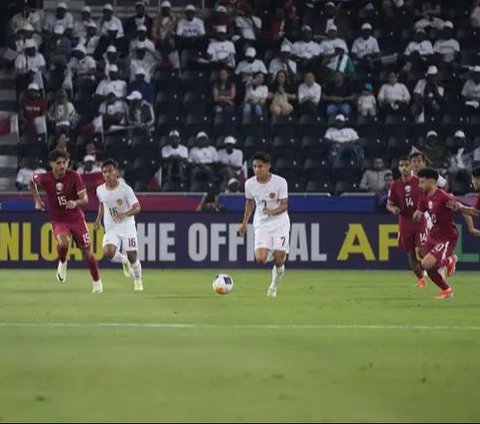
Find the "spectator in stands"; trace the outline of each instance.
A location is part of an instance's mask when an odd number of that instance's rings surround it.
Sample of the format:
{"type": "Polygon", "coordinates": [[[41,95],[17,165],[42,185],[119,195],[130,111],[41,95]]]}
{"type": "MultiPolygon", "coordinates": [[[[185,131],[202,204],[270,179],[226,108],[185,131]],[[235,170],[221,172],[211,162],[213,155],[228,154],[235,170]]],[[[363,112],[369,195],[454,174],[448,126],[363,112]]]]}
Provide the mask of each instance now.
{"type": "Polygon", "coordinates": [[[102,171],[101,167],[96,165],[96,158],[93,154],[88,154],[84,156],[83,160],[82,165],[77,168],[77,172],[82,175],[82,174],[95,173],[101,173],[102,171]]]}
{"type": "Polygon", "coordinates": [[[320,45],[313,40],[313,36],[311,27],[305,24],[302,28],[302,37],[301,41],[295,42],[292,47],[292,55],[294,59],[298,64],[300,68],[305,70],[313,64],[315,60],[320,56],[321,50],[320,45]]]}
{"type": "Polygon", "coordinates": [[[429,66],[425,79],[418,81],[414,89],[413,97],[414,101],[414,104],[412,109],[416,122],[424,122],[425,118],[425,115],[436,115],[440,114],[442,107],[444,93],[444,89],[440,84],[438,76],[438,69],[434,66],[429,66]]]}
{"type": "Polygon", "coordinates": [[[376,157],[373,162],[373,169],[369,169],[364,172],[362,179],[359,186],[361,190],[374,193],[381,191],[385,185],[385,174],[392,174],[391,170],[385,168],[385,164],[383,158],[379,157],[376,157]]]}
{"type": "Polygon", "coordinates": [[[130,60],[130,68],[129,79],[131,82],[135,80],[135,77],[139,68],[145,71],[145,81],[150,82],[153,77],[158,64],[157,60],[149,53],[147,53],[146,44],[141,42],[136,45],[135,53],[130,60]]]}
{"type": "Polygon", "coordinates": [[[99,107],[99,113],[103,119],[103,127],[108,130],[109,130],[111,126],[124,126],[126,123],[126,119],[128,112],[126,104],[120,99],[118,99],[116,94],[114,90],[111,88],[107,95],[106,100],[101,103],[99,107]]]}
{"type": "Polygon", "coordinates": [[[231,119],[235,114],[236,90],[235,83],[231,79],[229,71],[226,69],[221,69],[218,77],[213,86],[213,99],[215,111],[216,114],[223,114],[224,118],[231,119]]]}
{"type": "MultiPolygon", "coordinates": [[[[338,55],[348,53],[349,51],[348,47],[345,41],[338,37],[337,27],[334,25],[329,25],[326,30],[327,38],[321,42],[319,47],[323,65],[327,66],[334,71],[341,64],[337,62],[335,67],[334,64],[334,60],[338,55]]],[[[341,73],[344,73],[343,69],[341,73]]],[[[353,71],[347,72],[352,73],[353,71]]]]}
{"type": "Polygon", "coordinates": [[[407,113],[411,97],[407,87],[403,83],[399,83],[397,75],[395,72],[390,72],[388,82],[381,86],[378,96],[378,101],[380,109],[386,114],[401,114],[403,115],[407,113]]]}
{"type": "Polygon", "coordinates": [[[161,2],[160,8],[160,12],[156,19],[154,20],[152,30],[151,36],[155,43],[157,47],[165,46],[165,45],[173,43],[174,45],[175,32],[177,24],[176,19],[171,13],[171,3],[165,0],[161,2]]]}
{"type": "Polygon", "coordinates": [[[422,1],[417,1],[416,7],[414,11],[414,16],[418,19],[415,23],[414,28],[417,29],[422,29],[433,28],[439,31],[442,27],[444,22],[441,18],[442,10],[440,1],[436,0],[425,1],[421,0],[422,1]]]}
{"type": "Polygon", "coordinates": [[[124,67],[124,63],[119,59],[118,50],[114,45],[109,45],[106,51],[103,55],[103,64],[99,66],[103,71],[106,78],[110,71],[110,66],[116,66],[120,77],[124,80],[126,75],[124,67]]]}
{"type": "Polygon", "coordinates": [[[92,199],[95,198],[96,192],[97,187],[103,183],[104,181],[103,175],[101,167],[97,166],[95,162],[96,159],[94,155],[87,154],[83,159],[83,163],[77,170],[81,177],[86,187],[88,196],[92,199]]]}
{"type": "Polygon", "coordinates": [[[18,171],[15,184],[19,192],[20,191],[29,191],[29,184],[32,179],[33,175],[38,174],[45,173],[46,170],[38,166],[38,161],[34,158],[28,157],[24,157],[22,160],[21,167],[18,171]]]}
{"type": "Polygon", "coordinates": [[[370,23],[364,23],[361,27],[361,37],[358,37],[354,42],[352,46],[352,57],[361,70],[366,71],[372,71],[376,68],[375,64],[378,60],[380,56],[380,51],[377,39],[372,34],[372,27],[370,23]]]}
{"type": "Polygon", "coordinates": [[[287,75],[287,79],[291,82],[293,82],[296,76],[297,70],[297,65],[291,58],[291,53],[292,49],[290,45],[283,43],[280,49],[280,55],[272,59],[269,65],[268,71],[271,79],[273,80],[279,71],[281,70],[285,71],[287,75]]]}
{"type": "Polygon", "coordinates": [[[143,1],[135,1],[135,8],[136,14],[126,20],[125,27],[125,33],[130,39],[134,38],[135,34],[137,33],[137,29],[141,26],[145,26],[147,34],[151,34],[153,20],[148,14],[145,8],[145,5],[143,1]]]}
{"type": "Polygon", "coordinates": [[[335,73],[333,81],[327,84],[324,91],[325,93],[324,97],[325,101],[329,103],[326,110],[327,116],[330,117],[340,114],[347,116],[351,115],[352,109],[351,105],[355,100],[355,96],[348,81],[346,81],[341,72],[335,73]]]}
{"type": "Polygon", "coordinates": [[[244,44],[255,45],[257,41],[261,34],[262,26],[262,20],[257,16],[253,16],[253,9],[250,4],[246,4],[244,8],[240,8],[236,10],[235,25],[238,34],[241,38],[244,44]]]}
{"type": "Polygon", "coordinates": [[[89,23],[93,22],[91,15],[91,10],[90,6],[84,6],[81,11],[81,20],[76,20],[74,23],[74,28],[73,32],[74,36],[80,39],[85,40],[87,37],[87,27],[89,23]]]}
{"type": "MultiPolygon", "coordinates": [[[[65,153],[70,157],[72,157],[71,152],[71,147],[70,139],[64,134],[60,134],[54,141],[52,147],[52,148],[60,151],[65,153]]],[[[72,163],[70,163],[70,168],[72,165],[72,163]]]]}
{"type": "Polygon", "coordinates": [[[142,94],[142,98],[148,103],[153,104],[154,100],[154,88],[151,82],[145,82],[146,71],[142,68],[137,68],[135,76],[135,80],[129,84],[128,89],[129,94],[134,91],[138,91],[142,94]]]}
{"type": "Polygon", "coordinates": [[[474,151],[469,144],[466,139],[465,133],[461,130],[457,130],[454,135],[451,145],[449,145],[450,160],[450,164],[449,171],[452,172],[457,171],[463,169],[471,169],[472,167],[474,156],[474,151]]]}
{"type": "Polygon", "coordinates": [[[277,72],[274,83],[272,85],[268,96],[271,101],[270,110],[272,116],[286,116],[291,115],[294,109],[292,103],[298,99],[292,87],[289,86],[286,72],[282,70],[277,72]]]}
{"type": "Polygon", "coordinates": [[[246,92],[245,96],[243,113],[244,117],[252,116],[260,117],[264,116],[265,112],[265,106],[268,96],[268,87],[264,83],[265,78],[263,72],[257,72],[253,78],[246,83],[246,92]]]}
{"type": "Polygon", "coordinates": [[[99,44],[100,36],[97,35],[97,26],[94,21],[90,21],[86,27],[87,34],[85,38],[79,41],[86,46],[86,53],[93,56],[95,53],[99,44]]]}
{"type": "Polygon", "coordinates": [[[134,33],[136,37],[131,39],[129,49],[129,53],[133,56],[138,46],[139,45],[143,45],[148,53],[148,54],[153,55],[155,54],[155,46],[153,42],[147,38],[147,27],[144,25],[139,25],[134,33]]]}
{"type": "Polygon", "coordinates": [[[181,181],[185,181],[185,175],[186,165],[188,161],[189,155],[188,149],[185,145],[181,144],[180,133],[176,130],[172,130],[169,134],[167,144],[162,149],[161,153],[163,162],[166,167],[166,176],[167,180],[178,179],[181,181]]]}
{"type": "Polygon", "coordinates": [[[227,7],[220,5],[218,5],[208,23],[208,28],[207,32],[209,37],[213,37],[218,31],[218,27],[226,27],[228,39],[233,35],[233,27],[232,22],[227,12],[227,7]]]}
{"type": "Polygon", "coordinates": [[[18,53],[23,53],[25,49],[25,44],[29,42],[34,42],[38,51],[41,45],[42,46],[43,42],[42,38],[40,34],[34,32],[34,28],[30,23],[26,23],[22,30],[18,31],[15,35],[15,51],[18,53]]]}
{"type": "Polygon", "coordinates": [[[235,68],[236,63],[235,58],[236,53],[235,48],[233,42],[227,39],[227,28],[223,26],[218,26],[216,36],[215,34],[215,39],[211,40],[207,50],[207,57],[211,64],[218,66],[226,66],[232,69],[235,68]]]}
{"type": "Polygon", "coordinates": [[[212,183],[215,178],[213,167],[218,161],[218,156],[216,148],[209,144],[209,140],[208,135],[204,132],[199,132],[196,137],[196,141],[195,146],[190,149],[189,156],[189,161],[193,167],[191,175],[192,181],[206,180],[212,183]]]}
{"type": "Polygon", "coordinates": [[[36,43],[32,40],[26,40],[24,52],[18,55],[15,61],[15,68],[17,75],[17,90],[21,92],[31,83],[33,82],[43,89],[43,74],[46,68],[46,62],[43,55],[37,51],[36,43]]]}
{"type": "Polygon", "coordinates": [[[72,77],[77,86],[87,85],[90,87],[97,83],[95,81],[96,69],[96,63],[93,57],[89,55],[86,55],[86,47],[82,44],[77,44],[72,51],[72,56],[68,64],[68,67],[72,75],[72,77]]]}
{"type": "Polygon", "coordinates": [[[475,0],[474,3],[471,14],[470,15],[470,24],[472,28],[480,28],[480,0],[475,0]]]}
{"type": "Polygon", "coordinates": [[[421,141],[418,146],[424,153],[430,161],[431,166],[437,169],[448,169],[449,165],[447,147],[445,142],[439,138],[438,133],[432,130],[427,133],[426,139],[421,141]]]}
{"type": "Polygon", "coordinates": [[[55,15],[48,13],[45,18],[43,26],[43,30],[48,33],[53,33],[55,27],[62,26],[65,30],[65,34],[69,37],[72,35],[74,26],[74,21],[73,17],[71,13],[67,12],[68,8],[66,2],[59,2],[57,5],[55,15]]]}
{"type": "Polygon", "coordinates": [[[203,20],[195,16],[196,9],[194,5],[190,4],[186,6],[185,13],[185,18],[179,19],[176,32],[177,38],[177,44],[180,49],[201,49],[203,46],[206,33],[203,20]]]}
{"type": "Polygon", "coordinates": [[[49,37],[45,44],[45,57],[51,69],[59,67],[62,72],[70,59],[72,48],[70,39],[65,35],[65,28],[61,24],[57,24],[53,30],[53,36],[49,37]]]}
{"type": "Polygon", "coordinates": [[[318,106],[321,99],[322,89],[319,84],[315,82],[315,75],[311,72],[306,72],[304,79],[304,83],[300,84],[298,91],[298,100],[300,105],[300,109],[302,114],[312,115],[316,115],[318,112],[318,106]]]}
{"type": "Polygon", "coordinates": [[[415,35],[415,39],[408,44],[404,52],[405,58],[407,63],[404,69],[407,73],[408,72],[413,69],[413,72],[419,72],[419,70],[424,69],[430,62],[434,54],[433,47],[430,41],[426,38],[426,34],[425,30],[420,28],[416,30],[415,35]]]}
{"type": "Polygon", "coordinates": [[[30,83],[27,90],[26,94],[19,103],[18,109],[20,132],[26,135],[33,136],[39,134],[45,133],[46,128],[45,123],[47,108],[47,104],[38,85],[35,83],[30,83]]]}
{"type": "Polygon", "coordinates": [[[115,38],[123,38],[125,34],[122,22],[118,17],[114,15],[114,7],[108,3],[103,6],[103,14],[98,24],[99,31],[101,36],[111,36],[111,32],[115,32],[115,38]]]}
{"type": "Polygon", "coordinates": [[[23,29],[24,29],[27,24],[32,26],[36,33],[41,33],[42,27],[42,18],[39,12],[35,10],[31,7],[30,3],[26,2],[19,2],[18,5],[19,11],[12,17],[10,25],[11,27],[11,33],[16,34],[23,29]]]}
{"type": "Polygon", "coordinates": [[[240,76],[243,82],[246,82],[252,78],[254,74],[260,72],[266,75],[267,74],[267,70],[262,60],[256,59],[256,50],[252,47],[248,47],[245,52],[245,60],[240,61],[237,66],[235,70],[235,74],[240,76]]]}
{"type": "Polygon", "coordinates": [[[364,152],[359,143],[359,137],[357,133],[353,128],[345,127],[345,116],[339,113],[335,118],[335,122],[333,127],[328,128],[324,137],[325,141],[329,142],[331,145],[329,152],[329,161],[333,166],[342,161],[353,162],[360,167],[364,159],[364,152]]]}
{"type": "Polygon", "coordinates": [[[129,104],[127,119],[127,123],[131,126],[147,129],[149,131],[153,128],[150,128],[154,125],[155,119],[154,111],[152,105],[144,100],[141,93],[137,91],[133,91],[126,99],[128,100],[129,104]]]}
{"type": "Polygon", "coordinates": [[[434,44],[434,52],[437,56],[438,62],[439,63],[447,67],[447,69],[456,69],[457,62],[460,51],[460,45],[458,41],[453,37],[453,23],[449,21],[445,21],[441,32],[440,37],[434,44]]]}
{"type": "Polygon", "coordinates": [[[99,100],[104,100],[107,95],[111,92],[115,93],[116,98],[121,99],[125,98],[127,94],[127,82],[120,78],[119,71],[117,65],[113,64],[109,66],[108,78],[103,79],[99,84],[97,88],[95,93],[99,100]]]}
{"type": "Polygon", "coordinates": [[[109,46],[115,46],[120,57],[124,58],[128,56],[128,52],[129,46],[128,41],[120,32],[121,28],[118,22],[112,18],[111,20],[103,23],[104,34],[103,32],[100,33],[101,35],[97,49],[96,53],[103,54],[109,46]]]}
{"type": "Polygon", "coordinates": [[[227,185],[224,191],[224,193],[234,194],[241,193],[240,184],[239,180],[236,178],[231,178],[228,182],[227,180],[227,185]]]}
{"type": "Polygon", "coordinates": [[[355,66],[352,60],[348,54],[343,47],[339,46],[335,48],[335,53],[333,57],[323,61],[326,65],[324,69],[325,77],[330,81],[334,76],[334,74],[338,72],[347,77],[351,76],[355,71],[355,66]]]}
{"type": "Polygon", "coordinates": [[[377,106],[375,97],[373,93],[373,88],[371,83],[367,83],[364,85],[364,89],[362,93],[359,97],[357,101],[357,108],[360,115],[365,116],[372,116],[372,117],[377,115],[377,106]]]}
{"type": "Polygon", "coordinates": [[[56,92],[55,100],[51,105],[48,111],[48,115],[47,115],[49,124],[53,127],[54,133],[57,136],[61,134],[70,135],[71,131],[77,123],[78,119],[75,108],[71,102],[69,102],[65,90],[61,89],[56,92]]]}
{"type": "Polygon", "coordinates": [[[465,112],[469,115],[476,114],[480,114],[480,66],[476,65],[472,70],[469,79],[465,82],[461,92],[465,107],[465,112]]]}
{"type": "Polygon", "coordinates": [[[231,136],[227,136],[224,140],[224,148],[218,152],[218,160],[222,167],[220,172],[222,176],[222,181],[220,189],[223,192],[231,179],[238,179],[238,175],[240,171],[243,164],[243,154],[242,150],[234,148],[238,140],[231,136]]]}
{"type": "Polygon", "coordinates": [[[391,171],[385,173],[384,178],[384,185],[380,191],[375,194],[375,206],[377,211],[382,212],[387,212],[386,206],[388,199],[388,195],[394,180],[393,179],[393,174],[391,171]]]}

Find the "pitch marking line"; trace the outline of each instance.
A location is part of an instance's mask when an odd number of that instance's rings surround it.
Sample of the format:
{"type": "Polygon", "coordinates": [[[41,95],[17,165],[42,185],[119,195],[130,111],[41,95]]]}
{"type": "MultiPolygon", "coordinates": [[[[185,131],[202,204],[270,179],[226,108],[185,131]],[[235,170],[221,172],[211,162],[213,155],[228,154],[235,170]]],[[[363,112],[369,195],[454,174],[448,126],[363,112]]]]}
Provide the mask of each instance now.
{"type": "Polygon", "coordinates": [[[209,329],[220,330],[225,329],[229,330],[233,329],[270,330],[303,330],[346,330],[389,331],[393,330],[404,331],[480,331],[480,326],[439,326],[417,325],[364,325],[358,324],[347,325],[341,324],[337,325],[333,324],[318,325],[312,324],[285,324],[271,325],[267,324],[237,325],[192,324],[158,323],[31,323],[9,322],[0,322],[0,328],[28,327],[41,328],[133,328],[156,329],[209,329]]]}

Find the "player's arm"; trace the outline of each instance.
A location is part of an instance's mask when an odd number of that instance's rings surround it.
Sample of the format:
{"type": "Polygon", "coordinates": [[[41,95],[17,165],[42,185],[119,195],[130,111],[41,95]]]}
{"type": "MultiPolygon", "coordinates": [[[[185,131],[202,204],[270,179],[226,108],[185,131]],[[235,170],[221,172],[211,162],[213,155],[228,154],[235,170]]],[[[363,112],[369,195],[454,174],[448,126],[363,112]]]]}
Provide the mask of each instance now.
{"type": "Polygon", "coordinates": [[[400,212],[400,208],[393,203],[392,201],[388,200],[387,204],[386,205],[386,210],[395,215],[398,215],[400,212]]]}
{"type": "Polygon", "coordinates": [[[455,209],[461,212],[464,216],[477,217],[479,217],[480,215],[480,211],[477,209],[473,207],[469,207],[461,204],[459,202],[458,207],[458,209],[455,209]]]}
{"type": "Polygon", "coordinates": [[[66,209],[74,209],[78,207],[84,206],[88,204],[88,198],[87,191],[88,190],[84,189],[77,193],[79,198],[76,200],[70,200],[67,202],[66,209]]]}
{"type": "Polygon", "coordinates": [[[279,215],[283,213],[288,210],[288,198],[284,199],[280,199],[280,203],[278,207],[271,209],[264,208],[264,213],[268,216],[272,216],[279,215]]]}
{"type": "Polygon", "coordinates": [[[119,222],[129,217],[132,217],[139,214],[141,211],[141,207],[139,202],[137,201],[138,202],[134,203],[130,209],[124,212],[120,212],[113,218],[115,222],[119,222]]]}
{"type": "Polygon", "coordinates": [[[45,206],[38,191],[38,188],[36,183],[32,180],[31,180],[29,184],[29,187],[34,199],[35,205],[35,209],[40,211],[44,211],[45,210],[45,206]]]}
{"type": "Polygon", "coordinates": [[[248,223],[253,212],[255,208],[255,204],[254,199],[251,199],[247,198],[245,203],[245,207],[244,216],[242,223],[238,230],[238,232],[242,237],[246,234],[248,226],[248,223]]]}
{"type": "Polygon", "coordinates": [[[94,229],[97,230],[100,228],[103,219],[104,213],[104,206],[102,202],[100,202],[99,205],[97,216],[94,225],[94,229]]]}
{"type": "Polygon", "coordinates": [[[467,214],[462,214],[467,225],[467,227],[470,233],[475,236],[478,237],[480,237],[480,230],[476,229],[474,224],[472,216],[467,214]]]}

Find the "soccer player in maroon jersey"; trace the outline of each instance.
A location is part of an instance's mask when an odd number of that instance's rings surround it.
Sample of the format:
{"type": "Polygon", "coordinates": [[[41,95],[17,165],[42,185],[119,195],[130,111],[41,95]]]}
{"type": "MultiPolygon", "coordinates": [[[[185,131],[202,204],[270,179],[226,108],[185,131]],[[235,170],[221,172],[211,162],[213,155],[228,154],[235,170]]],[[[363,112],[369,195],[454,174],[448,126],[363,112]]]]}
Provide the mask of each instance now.
{"type": "Polygon", "coordinates": [[[418,177],[412,175],[412,168],[411,163],[408,157],[400,158],[398,167],[401,177],[394,182],[389,192],[387,206],[387,210],[395,215],[399,215],[399,248],[407,252],[410,268],[414,272],[417,277],[417,287],[424,288],[426,284],[423,271],[418,266],[418,253],[426,240],[426,236],[425,219],[417,222],[413,220],[413,216],[417,208],[418,201],[421,194],[418,177]]]}
{"type": "Polygon", "coordinates": [[[59,261],[57,272],[57,281],[63,284],[66,280],[67,256],[70,243],[70,237],[72,236],[76,244],[82,251],[87,261],[93,281],[93,288],[92,293],[103,293],[103,285],[99,275],[98,263],[92,254],[90,248],[90,235],[85,220],[85,216],[81,208],[88,203],[88,198],[86,188],[81,178],[77,172],[67,169],[69,159],[67,153],[55,149],[48,155],[52,171],[42,174],[37,174],[33,176],[30,186],[35,202],[36,210],[45,211],[45,206],[39,194],[37,185],[45,188],[53,232],[56,238],[59,261]]]}
{"type": "MultiPolygon", "coordinates": [[[[464,205],[459,202],[455,202],[451,205],[453,209],[461,212],[467,224],[470,233],[475,236],[480,237],[480,230],[475,228],[472,217],[480,217],[480,196],[479,196],[476,203],[475,207],[469,207],[464,205]]],[[[476,168],[472,170],[472,182],[473,186],[476,191],[480,191],[480,168],[476,168]]]]}
{"type": "Polygon", "coordinates": [[[414,215],[414,220],[420,222],[424,217],[425,211],[429,213],[431,217],[433,225],[428,235],[427,240],[424,246],[424,256],[421,263],[416,267],[420,270],[426,270],[428,275],[432,280],[441,290],[436,299],[445,299],[453,296],[453,290],[448,284],[439,272],[439,268],[446,267],[447,271],[447,275],[452,275],[455,271],[456,261],[456,257],[453,253],[458,237],[458,232],[454,222],[452,206],[454,200],[452,196],[448,194],[437,186],[438,172],[431,168],[424,168],[418,172],[420,189],[423,193],[419,200],[417,210],[414,215]],[[452,256],[455,260],[449,257],[452,256]]]}

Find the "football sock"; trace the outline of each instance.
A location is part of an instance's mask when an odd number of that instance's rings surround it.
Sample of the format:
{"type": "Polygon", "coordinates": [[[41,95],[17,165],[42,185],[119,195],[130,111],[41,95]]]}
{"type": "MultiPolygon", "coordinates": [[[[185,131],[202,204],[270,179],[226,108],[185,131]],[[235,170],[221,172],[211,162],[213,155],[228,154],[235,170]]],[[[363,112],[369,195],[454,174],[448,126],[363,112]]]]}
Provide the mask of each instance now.
{"type": "Polygon", "coordinates": [[[86,258],[92,279],[96,282],[100,280],[98,264],[95,258],[89,250],[87,253],[86,251],[86,258]]]}
{"type": "Polygon", "coordinates": [[[140,260],[137,257],[136,263],[135,261],[132,265],[132,270],[133,276],[135,281],[140,281],[142,278],[142,269],[140,260]]]}
{"type": "Polygon", "coordinates": [[[413,271],[417,277],[419,279],[424,278],[424,272],[421,268],[421,267],[414,266],[413,271]]]}
{"type": "Polygon", "coordinates": [[[453,261],[452,257],[447,257],[443,259],[442,259],[441,263],[441,267],[449,266],[452,262],[453,261]]]}
{"type": "Polygon", "coordinates": [[[283,265],[281,267],[277,267],[275,265],[272,270],[272,279],[271,286],[277,288],[283,276],[285,270],[285,266],[283,265]]]}
{"type": "Polygon", "coordinates": [[[438,271],[438,269],[427,270],[428,275],[433,282],[440,288],[443,290],[449,289],[449,285],[447,283],[438,271]]]}
{"type": "Polygon", "coordinates": [[[57,244],[57,251],[59,260],[63,263],[66,261],[67,251],[68,253],[68,247],[61,247],[61,246],[57,244]]]}
{"type": "Polygon", "coordinates": [[[122,253],[118,250],[120,249],[116,249],[116,250],[115,254],[111,260],[111,262],[118,263],[123,263],[127,260],[125,256],[121,254],[122,253]]]}

